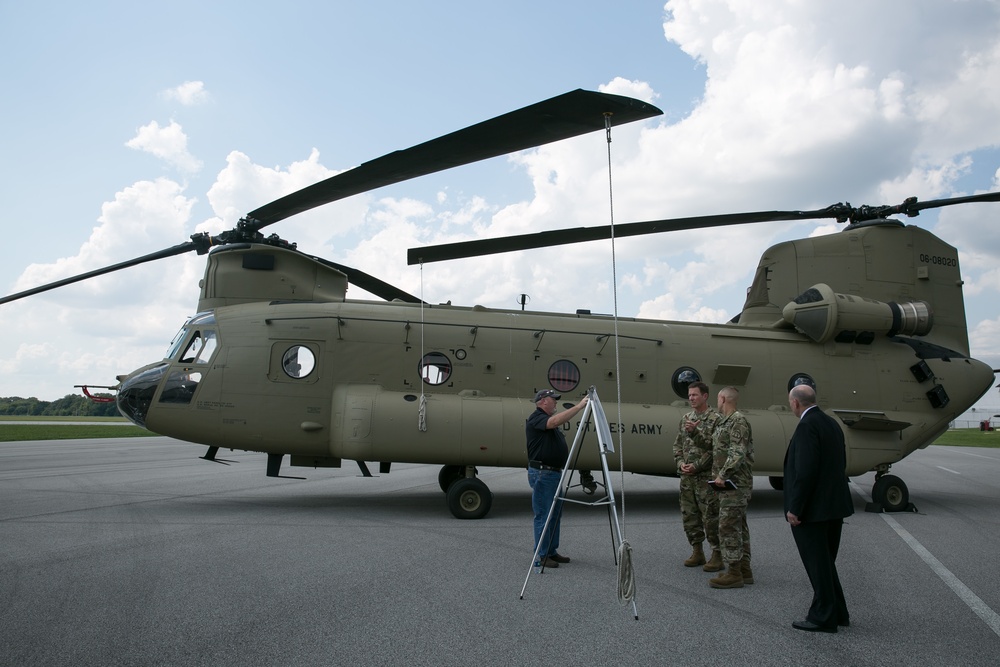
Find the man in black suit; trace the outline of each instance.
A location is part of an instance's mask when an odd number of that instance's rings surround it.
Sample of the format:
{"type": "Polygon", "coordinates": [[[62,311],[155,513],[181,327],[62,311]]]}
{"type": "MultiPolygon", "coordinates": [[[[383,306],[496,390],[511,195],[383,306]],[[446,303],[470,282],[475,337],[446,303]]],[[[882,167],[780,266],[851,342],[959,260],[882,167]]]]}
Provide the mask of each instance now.
{"type": "Polygon", "coordinates": [[[800,421],[791,439],[784,461],[784,507],[798,551],[815,593],[806,620],[793,622],[793,627],[800,630],[836,633],[838,626],[849,626],[849,616],[835,561],[838,553],[844,519],[854,511],[846,474],[846,455],[843,431],[837,422],[817,408],[815,390],[807,385],[798,385],[789,392],[789,405],[800,421]]]}

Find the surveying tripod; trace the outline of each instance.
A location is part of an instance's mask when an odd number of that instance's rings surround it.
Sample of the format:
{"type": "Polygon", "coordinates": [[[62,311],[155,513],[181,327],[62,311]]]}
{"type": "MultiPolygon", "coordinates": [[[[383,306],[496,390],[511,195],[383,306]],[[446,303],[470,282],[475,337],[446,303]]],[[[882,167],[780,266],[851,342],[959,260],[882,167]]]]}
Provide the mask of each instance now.
{"type": "MultiPolygon", "coordinates": [[[[533,571],[540,574],[544,572],[544,561],[537,569],[534,564],[539,562],[539,556],[550,530],[561,513],[562,508],[561,503],[568,502],[591,506],[608,506],[616,564],[621,567],[618,555],[621,551],[624,541],[615,502],[615,498],[607,461],[607,453],[615,451],[609,425],[595,387],[591,386],[587,391],[588,402],[580,419],[576,433],[560,478],[559,487],[550,507],[547,518],[533,555],[532,563],[521,590],[520,599],[523,599],[528,582],[533,571]],[[572,478],[574,464],[578,457],[581,444],[588,427],[592,415],[598,439],[599,452],[606,494],[601,498],[589,501],[581,501],[566,497],[572,478]]],[[[638,618],[634,597],[630,599],[634,616],[638,618]]]]}

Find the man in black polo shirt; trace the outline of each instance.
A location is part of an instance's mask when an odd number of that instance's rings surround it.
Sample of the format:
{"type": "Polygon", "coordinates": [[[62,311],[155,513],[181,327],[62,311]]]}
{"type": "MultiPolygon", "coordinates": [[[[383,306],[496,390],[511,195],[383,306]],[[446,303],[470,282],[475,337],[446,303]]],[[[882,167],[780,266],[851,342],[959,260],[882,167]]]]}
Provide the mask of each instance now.
{"type": "Polygon", "coordinates": [[[539,542],[568,457],[568,449],[561,427],[584,408],[588,400],[585,396],[579,403],[559,413],[555,412],[557,406],[556,401],[562,396],[551,389],[545,389],[536,393],[534,400],[537,408],[526,421],[526,438],[529,463],[528,472],[528,482],[532,489],[532,506],[534,514],[534,545],[539,557],[536,566],[557,567],[559,563],[568,563],[570,559],[557,553],[559,542],[559,521],[562,509],[557,507],[542,549],[538,548],[539,542]]]}

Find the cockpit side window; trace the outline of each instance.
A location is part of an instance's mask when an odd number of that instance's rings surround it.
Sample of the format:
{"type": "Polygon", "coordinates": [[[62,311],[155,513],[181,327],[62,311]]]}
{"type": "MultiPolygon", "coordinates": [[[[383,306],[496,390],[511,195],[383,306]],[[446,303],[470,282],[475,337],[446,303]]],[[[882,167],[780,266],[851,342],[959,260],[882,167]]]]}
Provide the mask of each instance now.
{"type": "Polygon", "coordinates": [[[189,404],[202,378],[202,373],[185,369],[171,372],[162,390],[159,401],[163,403],[189,404]]]}
{"type": "Polygon", "coordinates": [[[217,340],[215,330],[200,330],[195,331],[179,360],[183,363],[207,364],[211,358],[217,346],[217,340]]]}
{"type": "MultiPolygon", "coordinates": [[[[172,340],[165,358],[173,360],[182,360],[200,358],[207,362],[215,348],[215,330],[205,330],[204,327],[215,326],[216,322],[214,311],[206,311],[197,314],[188,320],[181,328],[172,340]],[[195,339],[201,336],[200,331],[205,331],[206,335],[214,339],[206,349],[199,354],[189,354],[190,347],[195,343],[194,339],[184,348],[186,353],[178,358],[178,354],[187,341],[190,331],[195,331],[195,339]]],[[[205,347],[203,342],[200,347],[205,347]]]]}

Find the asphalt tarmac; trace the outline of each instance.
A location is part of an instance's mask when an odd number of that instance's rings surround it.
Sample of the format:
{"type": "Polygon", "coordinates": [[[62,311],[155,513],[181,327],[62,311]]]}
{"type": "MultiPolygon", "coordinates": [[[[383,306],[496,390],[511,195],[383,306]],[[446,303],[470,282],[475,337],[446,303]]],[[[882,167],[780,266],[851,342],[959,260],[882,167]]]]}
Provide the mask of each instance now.
{"type": "Polygon", "coordinates": [[[388,474],[366,479],[348,461],[342,470],[283,468],[283,474],[306,476],[306,480],[266,478],[264,455],[220,452],[231,466],[200,460],[205,447],[158,438],[0,443],[0,665],[578,665],[992,665],[1000,650],[1000,449],[938,447],[920,450],[891,470],[908,484],[917,513],[877,514],[864,512],[874,475],[854,479],[855,513],[845,525],[839,568],[851,614],[851,626],[834,635],[803,633],[790,625],[804,616],[812,595],[782,512],[782,496],[758,476],[749,513],[756,584],[737,590],[712,590],[706,582],[712,575],[681,564],[690,551],[679,522],[677,480],[611,473],[626,539],[632,545],[638,619],[618,599],[611,526],[606,508],[566,504],[560,550],[573,562],[528,578],[532,555],[530,498],[524,470],[483,469],[480,476],[495,493],[491,514],[480,522],[453,519],[438,485],[436,466],[398,465],[388,474]]]}

